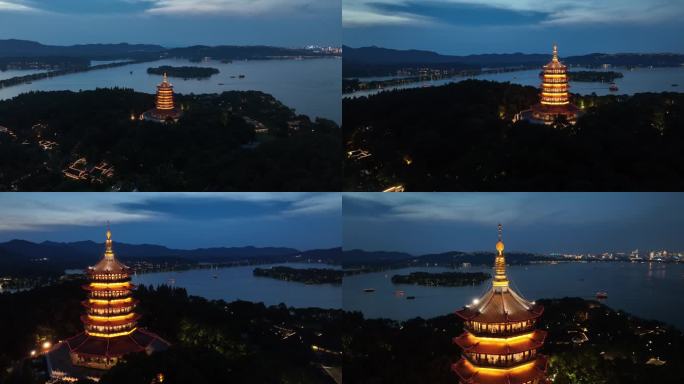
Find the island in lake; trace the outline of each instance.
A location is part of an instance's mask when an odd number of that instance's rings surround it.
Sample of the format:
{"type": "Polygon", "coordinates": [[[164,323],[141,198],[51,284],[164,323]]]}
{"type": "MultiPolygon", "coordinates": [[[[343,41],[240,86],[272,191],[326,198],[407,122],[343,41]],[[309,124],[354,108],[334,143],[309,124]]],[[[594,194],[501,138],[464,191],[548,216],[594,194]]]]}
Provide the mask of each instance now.
{"type": "Polygon", "coordinates": [[[570,81],[581,82],[613,82],[615,79],[624,77],[621,72],[611,71],[570,71],[567,73],[570,81]]]}
{"type": "Polygon", "coordinates": [[[393,284],[413,284],[429,286],[440,286],[455,287],[480,284],[490,279],[491,275],[489,273],[477,272],[444,272],[440,273],[420,272],[413,272],[407,275],[393,275],[391,279],[393,284]]]}
{"type": "Polygon", "coordinates": [[[287,281],[300,282],[306,284],[341,284],[344,272],[341,270],[312,268],[302,269],[283,266],[277,266],[270,268],[255,268],[253,272],[253,276],[266,277],[287,281]]]}
{"type": "Polygon", "coordinates": [[[210,67],[179,66],[174,66],[164,65],[157,67],[151,67],[147,69],[147,74],[163,75],[165,74],[170,77],[176,77],[186,79],[194,78],[195,79],[206,79],[220,72],[218,69],[210,67]]]}

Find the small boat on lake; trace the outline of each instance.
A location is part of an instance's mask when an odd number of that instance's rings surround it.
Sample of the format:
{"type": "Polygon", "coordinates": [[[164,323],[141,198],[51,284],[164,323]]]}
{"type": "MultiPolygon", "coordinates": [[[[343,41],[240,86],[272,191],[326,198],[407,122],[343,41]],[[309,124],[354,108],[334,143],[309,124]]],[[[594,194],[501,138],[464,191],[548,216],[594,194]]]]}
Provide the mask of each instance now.
{"type": "Polygon", "coordinates": [[[600,291],[596,293],[596,298],[599,299],[607,299],[608,297],[608,296],[607,292],[603,291],[600,291]]]}
{"type": "Polygon", "coordinates": [[[417,297],[413,296],[406,296],[406,299],[409,300],[413,300],[417,297]]]}
{"type": "Polygon", "coordinates": [[[619,90],[619,89],[615,83],[611,83],[609,87],[609,90],[614,92],[619,90]]]}
{"type": "Polygon", "coordinates": [[[372,293],[376,291],[376,289],[374,288],[367,288],[363,289],[363,292],[368,293],[372,293]]]}

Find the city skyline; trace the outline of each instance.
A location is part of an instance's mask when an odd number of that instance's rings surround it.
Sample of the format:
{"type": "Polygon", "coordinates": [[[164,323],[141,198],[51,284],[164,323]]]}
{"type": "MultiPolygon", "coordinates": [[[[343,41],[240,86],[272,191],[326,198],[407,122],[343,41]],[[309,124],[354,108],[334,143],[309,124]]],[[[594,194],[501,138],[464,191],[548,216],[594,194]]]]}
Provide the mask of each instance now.
{"type": "Polygon", "coordinates": [[[63,242],[90,240],[101,243],[108,221],[116,237],[116,242],[136,244],[154,244],[183,249],[215,247],[264,246],[290,247],[302,250],[339,247],[341,243],[341,198],[339,193],[133,193],[111,194],[76,193],[17,193],[0,196],[0,210],[5,218],[0,225],[0,242],[18,239],[36,242],[48,241],[63,242]]]}
{"type": "Polygon", "coordinates": [[[680,251],[684,249],[679,235],[684,219],[670,213],[684,208],[684,195],[677,193],[422,193],[385,194],[344,193],[343,245],[345,250],[360,249],[371,251],[399,251],[416,255],[452,251],[493,251],[491,227],[500,222],[504,227],[504,235],[508,252],[559,253],[575,254],[579,253],[626,252],[639,249],[643,256],[650,250],[680,251]]]}
{"type": "Polygon", "coordinates": [[[684,6],[676,0],[666,0],[655,3],[645,0],[610,0],[599,3],[576,0],[553,2],[538,0],[434,0],[426,2],[411,0],[343,0],[344,44],[353,47],[376,45],[388,48],[433,50],[443,54],[456,54],[461,55],[487,53],[544,53],[553,42],[564,47],[563,56],[593,53],[650,52],[665,52],[684,53],[684,43],[671,37],[684,35],[684,27],[679,21],[684,14],[684,6]]]}
{"type": "Polygon", "coordinates": [[[313,44],[328,45],[339,45],[341,40],[340,3],[333,0],[314,1],[310,0],[264,0],[255,2],[246,0],[101,0],[77,2],[68,0],[0,0],[0,31],[5,39],[13,38],[37,41],[44,44],[63,45],[98,43],[131,43],[158,44],[167,47],[175,47],[199,44],[212,45],[270,45],[288,47],[302,47],[313,44]]]}

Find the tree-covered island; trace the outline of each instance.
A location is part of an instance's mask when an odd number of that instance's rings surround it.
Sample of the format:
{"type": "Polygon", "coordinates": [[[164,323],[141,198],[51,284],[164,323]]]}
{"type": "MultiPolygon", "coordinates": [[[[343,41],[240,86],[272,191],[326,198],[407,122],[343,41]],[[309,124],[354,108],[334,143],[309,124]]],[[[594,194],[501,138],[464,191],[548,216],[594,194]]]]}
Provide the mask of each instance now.
{"type": "Polygon", "coordinates": [[[422,272],[413,272],[407,275],[393,275],[391,279],[393,284],[413,284],[429,286],[440,286],[455,287],[471,285],[478,285],[486,281],[492,277],[489,273],[477,272],[444,272],[440,273],[422,272]]]}
{"type": "Polygon", "coordinates": [[[570,81],[579,82],[612,82],[616,79],[624,77],[621,72],[611,71],[569,71],[568,76],[570,81]]]}
{"type": "Polygon", "coordinates": [[[282,280],[300,282],[306,284],[341,284],[344,272],[342,270],[338,270],[326,268],[308,268],[306,269],[294,268],[283,266],[276,266],[269,268],[255,268],[253,271],[253,276],[266,277],[282,280]]]}
{"type": "Polygon", "coordinates": [[[147,73],[150,74],[161,75],[165,74],[170,77],[174,77],[186,79],[205,79],[221,72],[216,68],[208,67],[182,66],[178,67],[174,66],[163,65],[158,67],[151,67],[147,68],[147,73]]]}

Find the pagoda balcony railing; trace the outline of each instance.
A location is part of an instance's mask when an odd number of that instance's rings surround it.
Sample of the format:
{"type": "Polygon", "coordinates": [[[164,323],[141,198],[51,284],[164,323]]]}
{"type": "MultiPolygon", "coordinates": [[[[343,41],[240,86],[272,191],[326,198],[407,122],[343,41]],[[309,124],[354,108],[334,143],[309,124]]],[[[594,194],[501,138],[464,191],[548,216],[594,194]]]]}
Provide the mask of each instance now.
{"type": "Polygon", "coordinates": [[[93,291],[91,292],[90,297],[95,298],[93,299],[112,298],[125,298],[130,296],[131,294],[132,293],[128,290],[123,290],[121,291],[93,291]]]}
{"type": "Polygon", "coordinates": [[[485,337],[496,337],[505,338],[519,336],[529,332],[534,331],[534,323],[528,327],[519,328],[515,330],[493,331],[478,330],[472,329],[466,326],[466,330],[476,336],[485,337]]]}
{"type": "Polygon", "coordinates": [[[535,350],[530,350],[524,357],[514,358],[513,355],[489,355],[489,357],[485,357],[479,358],[471,354],[464,354],[464,357],[473,364],[482,367],[503,367],[508,368],[517,366],[531,361],[535,359],[537,355],[535,350]]]}
{"type": "Polygon", "coordinates": [[[126,273],[124,274],[89,274],[89,278],[94,282],[123,282],[130,281],[130,274],[126,273]]]}
{"type": "Polygon", "coordinates": [[[135,306],[131,306],[126,307],[122,307],[116,308],[118,307],[106,308],[89,308],[87,312],[89,314],[98,316],[107,315],[124,315],[133,312],[135,306]]]}

